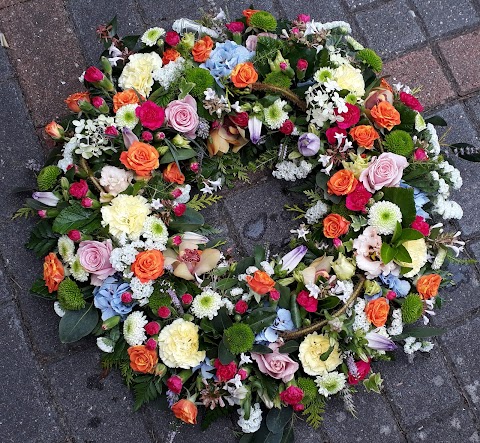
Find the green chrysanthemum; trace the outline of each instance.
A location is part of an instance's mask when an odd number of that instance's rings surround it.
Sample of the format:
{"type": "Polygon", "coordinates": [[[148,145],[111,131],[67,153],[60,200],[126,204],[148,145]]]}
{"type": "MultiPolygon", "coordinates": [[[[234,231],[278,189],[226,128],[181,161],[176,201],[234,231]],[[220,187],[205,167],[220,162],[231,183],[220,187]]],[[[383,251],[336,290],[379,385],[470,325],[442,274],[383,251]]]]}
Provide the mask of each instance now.
{"type": "Polygon", "coordinates": [[[400,208],[394,203],[387,201],[381,201],[376,203],[370,208],[368,216],[368,224],[376,229],[378,234],[383,235],[389,235],[393,233],[396,227],[397,223],[402,221],[402,214],[400,208]]]}
{"type": "Polygon", "coordinates": [[[58,300],[61,307],[65,310],[79,310],[85,307],[85,301],[79,288],[77,284],[72,280],[66,277],[60,284],[58,290],[58,300]]]}
{"type": "Polygon", "coordinates": [[[37,177],[37,186],[40,191],[47,191],[52,189],[55,185],[58,177],[62,172],[60,168],[54,165],[50,165],[43,168],[39,173],[37,177]]]}
{"type": "Polygon", "coordinates": [[[281,72],[275,71],[277,72],[272,72],[268,74],[265,78],[264,83],[279,87],[286,89],[289,89],[291,85],[291,80],[288,76],[281,72]]]}
{"type": "Polygon", "coordinates": [[[333,71],[334,73],[334,70],[330,68],[324,68],[317,70],[314,74],[314,79],[319,83],[323,83],[327,81],[328,80],[332,80],[334,76],[333,71]]]}
{"type": "Polygon", "coordinates": [[[403,303],[401,307],[402,317],[403,322],[408,324],[413,323],[421,317],[423,313],[423,302],[419,295],[412,293],[405,298],[403,303]]]}
{"type": "Polygon", "coordinates": [[[195,85],[191,91],[191,94],[195,97],[202,99],[204,99],[204,91],[208,89],[213,87],[215,81],[213,77],[208,70],[200,68],[194,68],[186,71],[185,76],[187,82],[195,83],[195,85]]]}
{"type": "Polygon", "coordinates": [[[281,99],[277,99],[274,103],[267,108],[264,109],[264,116],[266,125],[271,129],[279,129],[282,125],[288,118],[288,114],[283,108],[287,103],[281,99]]]}
{"type": "Polygon", "coordinates": [[[318,389],[314,380],[310,378],[306,378],[302,377],[297,380],[297,384],[299,388],[303,390],[304,394],[304,399],[302,403],[308,403],[314,401],[317,396],[318,392],[318,389]]]}
{"type": "Polygon", "coordinates": [[[357,96],[355,94],[351,93],[345,97],[345,100],[347,103],[355,105],[357,102],[357,96]]]}
{"type": "Polygon", "coordinates": [[[366,48],[357,53],[357,57],[370,67],[376,72],[382,72],[383,64],[382,60],[374,50],[366,48]]]}
{"type": "Polygon", "coordinates": [[[156,315],[159,308],[163,306],[169,306],[171,301],[171,297],[167,294],[164,293],[164,292],[157,288],[155,288],[154,291],[150,297],[149,296],[148,305],[149,307],[153,312],[156,315]]]}
{"type": "Polygon", "coordinates": [[[255,337],[254,333],[248,325],[241,323],[236,323],[224,331],[224,341],[227,347],[232,353],[236,355],[250,351],[252,348],[254,343],[255,337]]]}
{"type": "Polygon", "coordinates": [[[134,104],[128,104],[123,106],[118,110],[116,114],[115,119],[116,124],[120,127],[126,127],[132,129],[138,124],[139,120],[136,115],[135,110],[138,105],[134,104]]]}
{"type": "Polygon", "coordinates": [[[395,130],[385,136],[384,146],[387,151],[400,155],[407,157],[407,156],[411,155],[414,149],[414,144],[411,136],[406,131],[400,130],[395,130]]]}
{"type": "Polygon", "coordinates": [[[277,21],[273,15],[268,12],[264,11],[258,11],[251,16],[250,21],[250,26],[253,27],[262,29],[266,31],[274,31],[277,27],[277,21]]]}

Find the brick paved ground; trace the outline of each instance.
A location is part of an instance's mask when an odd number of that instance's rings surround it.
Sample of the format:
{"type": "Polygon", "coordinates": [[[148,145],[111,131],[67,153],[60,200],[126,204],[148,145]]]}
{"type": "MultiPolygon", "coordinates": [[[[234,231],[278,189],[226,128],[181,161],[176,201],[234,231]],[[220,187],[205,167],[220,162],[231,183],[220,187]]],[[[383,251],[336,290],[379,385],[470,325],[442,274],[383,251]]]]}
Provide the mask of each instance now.
{"type": "MultiPolygon", "coordinates": [[[[203,1],[145,0],[0,0],[0,31],[6,35],[10,49],[0,48],[0,230],[0,334],[0,372],[2,379],[0,394],[0,442],[164,442],[233,441],[230,421],[224,420],[206,434],[185,426],[177,433],[166,417],[152,406],[133,414],[131,397],[115,372],[101,379],[94,342],[87,340],[73,346],[60,345],[56,336],[57,318],[49,304],[28,295],[28,287],[41,264],[23,248],[29,221],[11,223],[10,216],[21,204],[21,199],[11,192],[18,186],[33,184],[25,169],[26,160],[41,161],[46,147],[41,128],[49,120],[65,113],[63,98],[78,88],[77,78],[86,65],[95,61],[99,48],[93,31],[96,25],[118,13],[122,33],[140,31],[153,24],[167,25],[167,21],[197,11],[203,1]]],[[[433,322],[448,328],[429,357],[419,356],[412,366],[400,352],[396,363],[380,365],[385,381],[385,390],[382,396],[362,393],[356,396],[358,419],[347,416],[339,402],[329,405],[323,428],[315,433],[299,421],[297,441],[328,442],[480,442],[479,426],[480,382],[478,339],[480,332],[479,267],[450,266],[458,286],[445,294],[446,308],[433,322]]],[[[415,86],[425,86],[419,96],[430,110],[444,116],[453,127],[446,139],[479,143],[480,115],[480,0],[311,0],[260,0],[255,6],[275,10],[279,15],[292,17],[302,11],[324,21],[334,19],[350,21],[360,40],[377,50],[387,61],[385,69],[396,80],[415,86]]],[[[253,185],[234,192],[213,212],[231,242],[242,254],[258,242],[270,241],[275,249],[283,246],[285,240],[276,233],[286,232],[291,223],[280,207],[286,198],[281,184],[261,176],[253,185]],[[239,212],[239,207],[252,207],[259,216],[252,219],[252,212],[239,212]],[[274,207],[259,206],[258,200],[275,203],[274,207]]],[[[468,238],[468,254],[480,260],[480,223],[477,215],[480,202],[477,166],[457,161],[464,175],[464,188],[458,198],[465,210],[465,218],[457,224],[468,238]]],[[[235,16],[251,1],[217,1],[235,16]]]]}

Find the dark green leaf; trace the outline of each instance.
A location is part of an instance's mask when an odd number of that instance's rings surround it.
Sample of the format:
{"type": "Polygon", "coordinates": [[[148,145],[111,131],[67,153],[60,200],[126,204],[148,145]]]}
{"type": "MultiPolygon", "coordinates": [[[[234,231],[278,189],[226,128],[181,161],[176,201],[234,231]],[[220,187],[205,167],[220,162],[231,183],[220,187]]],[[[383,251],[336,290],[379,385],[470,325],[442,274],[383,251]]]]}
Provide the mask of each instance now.
{"type": "Polygon", "coordinates": [[[247,268],[254,265],[255,261],[254,257],[248,257],[239,261],[235,269],[235,275],[243,274],[245,273],[247,268]]]}
{"type": "Polygon", "coordinates": [[[218,350],[218,357],[223,365],[227,365],[233,361],[235,357],[234,356],[228,349],[225,345],[223,340],[219,343],[218,350]]]}
{"type": "MultiPolygon", "coordinates": [[[[255,434],[251,433],[246,433],[240,438],[239,443],[252,443],[255,434]]],[[[214,408],[217,409],[224,409],[222,408],[214,408]]]]}
{"type": "Polygon", "coordinates": [[[397,221],[396,225],[392,238],[392,243],[395,243],[400,237],[402,233],[402,228],[401,224],[397,221]]]}
{"type": "Polygon", "coordinates": [[[403,230],[399,240],[400,243],[403,243],[407,241],[416,240],[423,238],[425,238],[423,234],[417,230],[410,228],[405,228],[403,230]]]}
{"type": "Polygon", "coordinates": [[[322,361],[326,361],[329,357],[334,349],[334,346],[330,346],[328,350],[320,355],[321,362],[322,361]]]}
{"type": "Polygon", "coordinates": [[[395,204],[399,207],[402,213],[402,227],[409,227],[411,223],[415,220],[416,215],[416,211],[414,199],[414,193],[413,188],[383,188],[382,191],[384,194],[384,200],[390,201],[395,204]]]}
{"type": "Polygon", "coordinates": [[[335,308],[340,302],[339,298],[335,296],[330,296],[332,297],[327,297],[323,299],[319,300],[318,306],[318,310],[324,310],[322,309],[329,310],[335,308]]]}
{"type": "Polygon", "coordinates": [[[244,318],[244,322],[248,324],[251,328],[254,333],[258,333],[268,326],[271,326],[276,318],[276,308],[260,308],[253,311],[247,316],[244,318]]]}
{"type": "Polygon", "coordinates": [[[432,125],[439,126],[447,126],[447,122],[441,117],[437,115],[435,116],[433,116],[425,120],[426,124],[431,123],[432,125]]]}
{"type": "Polygon", "coordinates": [[[297,342],[294,340],[290,340],[286,342],[279,348],[279,352],[282,353],[292,353],[298,350],[299,346],[298,342],[297,342]]]}
{"type": "Polygon", "coordinates": [[[267,415],[266,419],[266,423],[268,430],[275,434],[282,433],[284,428],[289,422],[292,418],[293,413],[293,409],[290,407],[284,407],[280,409],[272,408],[267,415]]]}
{"type": "Polygon", "coordinates": [[[409,253],[406,248],[402,245],[401,245],[396,248],[396,252],[395,256],[396,260],[400,261],[404,263],[412,263],[412,259],[409,253]]]}
{"type": "Polygon", "coordinates": [[[264,261],[266,256],[264,247],[260,245],[256,245],[254,249],[255,266],[259,268],[261,268],[261,267],[260,263],[264,261]]]}
{"type": "Polygon", "coordinates": [[[49,293],[44,281],[42,278],[38,278],[32,285],[30,289],[30,292],[34,295],[50,300],[56,300],[56,295],[53,293],[49,293]]]}
{"type": "Polygon", "coordinates": [[[168,152],[162,156],[160,160],[160,164],[167,164],[176,161],[186,160],[192,158],[196,156],[196,152],[193,149],[189,148],[178,148],[175,152],[175,158],[171,151],[168,152]]]}
{"type": "Polygon", "coordinates": [[[281,443],[283,435],[283,430],[279,433],[272,433],[267,427],[266,423],[263,422],[259,430],[254,434],[254,438],[253,443],[281,443]]]}
{"type": "Polygon", "coordinates": [[[294,425],[293,418],[286,426],[283,433],[283,437],[281,441],[281,443],[293,443],[295,442],[294,429],[294,425]]]}
{"type": "Polygon", "coordinates": [[[281,308],[288,309],[290,308],[290,298],[291,292],[289,288],[280,284],[276,283],[275,288],[277,290],[280,292],[280,298],[278,302],[278,306],[281,308]]]}
{"type": "Polygon", "coordinates": [[[173,218],[169,225],[169,230],[177,232],[194,231],[200,227],[204,224],[204,218],[202,214],[188,207],[185,212],[181,217],[173,217],[173,218]]]}
{"type": "Polygon", "coordinates": [[[459,157],[465,160],[475,162],[480,162],[480,150],[475,146],[468,143],[457,143],[449,146],[455,153],[459,157]]]}
{"type": "Polygon", "coordinates": [[[227,311],[225,307],[222,307],[218,312],[218,313],[212,320],[212,325],[216,331],[222,334],[224,330],[229,328],[233,323],[229,316],[227,311]]]}
{"type": "Polygon", "coordinates": [[[216,289],[219,290],[227,290],[231,288],[237,284],[238,283],[238,279],[234,278],[226,278],[221,280],[216,283],[216,289]]]}
{"type": "Polygon", "coordinates": [[[74,311],[67,311],[60,321],[59,326],[59,331],[60,341],[63,343],[71,343],[77,341],[86,336],[94,329],[97,324],[99,316],[98,315],[98,310],[91,304],[80,310],[74,311]]]}
{"type": "Polygon", "coordinates": [[[50,251],[53,249],[57,242],[58,236],[54,234],[51,228],[51,224],[49,220],[42,220],[34,227],[30,234],[29,240],[25,246],[29,249],[33,250],[37,256],[42,257],[46,255],[50,251]]]}
{"type": "Polygon", "coordinates": [[[122,41],[126,47],[132,51],[135,47],[137,43],[140,36],[138,35],[133,35],[122,38],[122,41]]]}
{"type": "Polygon", "coordinates": [[[302,318],[301,318],[299,306],[297,302],[297,295],[295,294],[291,294],[290,303],[290,309],[292,320],[296,328],[300,328],[302,324],[302,318]]]}
{"type": "Polygon", "coordinates": [[[259,354],[266,354],[273,353],[273,350],[267,346],[261,344],[258,344],[254,345],[251,351],[252,352],[259,354]]]}
{"type": "Polygon", "coordinates": [[[391,337],[396,341],[402,340],[408,337],[423,338],[427,338],[440,335],[444,333],[445,329],[433,327],[406,327],[401,335],[391,337]]]}
{"type": "Polygon", "coordinates": [[[396,252],[396,250],[387,243],[383,243],[381,247],[381,258],[384,264],[387,264],[391,262],[395,256],[396,252]]]}
{"type": "Polygon", "coordinates": [[[61,234],[65,234],[71,230],[76,229],[80,229],[92,222],[97,217],[98,213],[89,209],[83,208],[80,204],[75,202],[75,203],[62,210],[58,216],[56,217],[52,228],[54,232],[61,234]]]}

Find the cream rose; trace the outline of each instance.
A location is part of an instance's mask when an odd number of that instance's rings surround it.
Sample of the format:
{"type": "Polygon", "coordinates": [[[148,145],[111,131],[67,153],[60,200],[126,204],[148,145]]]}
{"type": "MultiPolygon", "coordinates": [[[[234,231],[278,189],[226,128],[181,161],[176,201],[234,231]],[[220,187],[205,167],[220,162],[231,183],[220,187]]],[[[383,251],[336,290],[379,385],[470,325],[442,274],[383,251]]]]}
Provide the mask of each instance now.
{"type": "Polygon", "coordinates": [[[134,89],[142,96],[147,97],[150,95],[154,81],[152,76],[153,72],[161,68],[163,63],[161,58],[156,52],[151,52],[149,53],[140,53],[134,54],[129,57],[128,62],[124,68],[118,82],[119,86],[124,90],[129,89],[134,89]]]}
{"type": "Polygon", "coordinates": [[[362,97],[365,93],[365,83],[362,74],[360,70],[355,68],[349,64],[345,64],[340,66],[334,71],[333,75],[334,79],[342,89],[346,89],[354,94],[359,97],[362,97]]]}
{"type": "Polygon", "coordinates": [[[330,346],[330,339],[325,335],[314,332],[314,333],[307,335],[299,347],[299,358],[305,372],[309,375],[323,375],[333,370],[343,362],[340,356],[338,343],[336,341],[332,351],[326,361],[321,360],[320,356],[329,350],[330,346]]]}
{"type": "Polygon", "coordinates": [[[107,192],[113,196],[116,196],[120,193],[126,190],[131,183],[133,177],[133,173],[129,171],[112,166],[106,166],[102,167],[101,173],[100,184],[104,187],[107,192]]]}

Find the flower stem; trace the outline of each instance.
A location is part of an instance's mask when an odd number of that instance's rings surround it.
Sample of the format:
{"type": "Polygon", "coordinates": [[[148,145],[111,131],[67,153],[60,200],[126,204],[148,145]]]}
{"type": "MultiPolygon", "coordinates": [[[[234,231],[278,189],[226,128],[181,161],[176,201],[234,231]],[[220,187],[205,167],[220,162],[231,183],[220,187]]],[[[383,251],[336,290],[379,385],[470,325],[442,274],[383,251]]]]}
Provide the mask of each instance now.
{"type": "Polygon", "coordinates": [[[99,182],[94,176],[91,170],[88,165],[86,160],[82,157],[80,161],[81,166],[87,174],[89,179],[98,190],[102,193],[106,193],[106,192],[100,184],[99,182]]]}
{"type": "Polygon", "coordinates": [[[252,91],[258,90],[256,91],[267,91],[277,93],[283,96],[289,100],[293,103],[299,108],[303,111],[306,111],[307,107],[306,103],[290,90],[280,87],[268,84],[260,83],[254,83],[250,85],[252,91]]]}
{"type": "MultiPolygon", "coordinates": [[[[293,340],[305,336],[320,329],[324,326],[328,324],[329,320],[325,320],[315,323],[307,327],[301,328],[295,331],[289,332],[285,332],[279,335],[286,341],[293,340]]],[[[347,310],[353,303],[360,294],[363,288],[365,281],[365,276],[359,276],[359,281],[356,286],[352,294],[346,302],[344,306],[334,313],[332,316],[334,318],[338,317],[345,313],[347,310]]]]}

